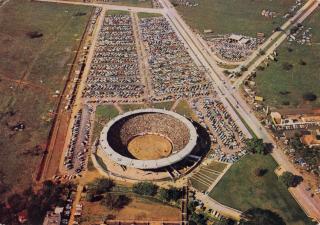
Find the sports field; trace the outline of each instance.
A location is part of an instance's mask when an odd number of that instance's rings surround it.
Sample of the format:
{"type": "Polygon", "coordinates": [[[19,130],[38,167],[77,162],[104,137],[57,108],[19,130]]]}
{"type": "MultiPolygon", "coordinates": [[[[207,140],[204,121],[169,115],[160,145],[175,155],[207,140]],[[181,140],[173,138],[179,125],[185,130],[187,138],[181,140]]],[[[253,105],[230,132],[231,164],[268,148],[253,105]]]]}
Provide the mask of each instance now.
{"type": "Polygon", "coordinates": [[[54,114],[50,113],[55,110],[58,98],[54,96],[56,91],[61,92],[70,68],[68,64],[72,62],[74,55],[87,23],[91,10],[87,7],[34,2],[21,0],[10,0],[0,11],[0,109],[0,167],[1,181],[10,190],[20,190],[29,186],[32,181],[33,175],[38,168],[40,159],[45,149],[54,114]],[[25,126],[23,131],[15,131],[14,127],[19,123],[25,126]]]}
{"type": "Polygon", "coordinates": [[[313,34],[312,39],[312,45],[301,45],[288,42],[283,43],[277,50],[279,54],[278,58],[278,62],[271,62],[269,67],[268,67],[263,71],[258,71],[257,74],[256,80],[258,95],[265,97],[266,104],[277,108],[285,107],[294,108],[298,106],[300,107],[315,106],[320,106],[320,77],[319,73],[320,69],[320,22],[320,12],[317,11],[303,24],[307,27],[312,27],[311,33],[313,34]],[[317,100],[313,102],[305,102],[303,98],[303,94],[311,92],[317,95],[317,100]],[[283,68],[284,62],[293,65],[292,69],[286,72],[283,68]],[[300,64],[302,59],[305,63],[305,65],[300,64]]]}
{"type": "Polygon", "coordinates": [[[218,177],[224,170],[227,166],[227,164],[215,161],[214,161],[209,164],[209,165],[204,166],[203,165],[199,171],[193,174],[190,180],[193,187],[198,190],[201,191],[206,191],[209,187],[218,177]]]}
{"type": "Polygon", "coordinates": [[[129,152],[133,155],[134,158],[142,160],[154,160],[163,158],[167,157],[171,154],[172,150],[172,145],[170,141],[166,138],[160,135],[146,134],[147,135],[142,135],[134,138],[129,142],[128,147],[129,152]]]}
{"type": "Polygon", "coordinates": [[[294,5],[295,0],[276,0],[278,1],[262,0],[257,1],[255,0],[196,0],[200,5],[195,7],[178,6],[176,8],[190,26],[194,29],[202,32],[206,29],[211,29],[216,34],[235,33],[253,36],[256,36],[256,32],[262,32],[268,35],[271,34],[272,30],[284,22],[283,15],[288,11],[290,6],[294,5]],[[279,13],[278,17],[271,19],[260,15],[263,9],[279,13]]]}
{"type": "Polygon", "coordinates": [[[289,225],[305,225],[312,224],[284,185],[279,181],[274,171],[277,167],[276,163],[270,155],[266,156],[258,155],[247,155],[231,166],[231,167],[222,178],[209,195],[214,199],[221,203],[239,210],[244,211],[250,208],[255,207],[266,209],[269,209],[279,214],[285,221],[289,225]],[[254,171],[258,168],[267,169],[267,173],[262,177],[257,177],[254,171]]]}

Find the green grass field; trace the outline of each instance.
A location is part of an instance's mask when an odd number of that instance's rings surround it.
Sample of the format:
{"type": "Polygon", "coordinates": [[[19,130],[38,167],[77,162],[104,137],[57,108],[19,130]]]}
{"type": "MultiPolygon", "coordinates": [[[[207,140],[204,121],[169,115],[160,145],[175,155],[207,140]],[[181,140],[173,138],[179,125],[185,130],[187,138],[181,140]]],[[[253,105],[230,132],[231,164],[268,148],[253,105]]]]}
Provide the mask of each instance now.
{"type": "Polygon", "coordinates": [[[39,165],[42,152],[33,151],[38,144],[44,151],[47,141],[52,122],[52,115],[49,111],[54,110],[57,104],[57,99],[52,96],[56,90],[61,91],[63,87],[70,68],[67,64],[72,62],[80,39],[84,31],[91,12],[91,7],[78,6],[35,2],[20,0],[10,0],[0,11],[0,127],[0,149],[6,151],[0,151],[0,174],[4,175],[1,181],[10,189],[14,191],[21,190],[31,185],[33,175],[39,165]],[[12,131],[10,127],[22,121],[25,125],[25,130],[20,132],[12,131]],[[32,39],[27,35],[30,31],[42,33],[42,37],[32,39]],[[28,85],[18,85],[22,78],[28,85]]]}
{"type": "Polygon", "coordinates": [[[157,17],[161,17],[162,15],[163,14],[156,13],[152,13],[138,12],[138,17],[141,18],[148,18],[157,17]]]}
{"type": "Polygon", "coordinates": [[[181,100],[175,108],[174,110],[179,114],[186,117],[191,118],[195,119],[194,118],[195,116],[191,108],[186,100],[181,100]]]}
{"type": "Polygon", "coordinates": [[[147,108],[148,107],[144,104],[123,104],[119,105],[124,112],[126,112],[134,110],[147,108]]]}
{"type": "Polygon", "coordinates": [[[172,107],[174,103],[173,101],[168,101],[170,102],[164,102],[154,103],[150,106],[152,107],[160,109],[170,110],[172,107]]]}
{"type": "Polygon", "coordinates": [[[152,8],[152,1],[150,0],[143,0],[145,1],[137,0],[118,0],[116,1],[110,1],[106,3],[108,4],[117,5],[130,6],[139,7],[152,8]]]}
{"type": "Polygon", "coordinates": [[[129,12],[128,11],[118,10],[108,10],[106,13],[106,15],[129,15],[129,12]]]}
{"type": "Polygon", "coordinates": [[[298,106],[302,107],[307,105],[320,106],[320,77],[319,73],[320,67],[320,60],[319,62],[320,54],[320,12],[316,11],[305,24],[308,27],[312,27],[312,46],[305,45],[293,44],[287,41],[280,46],[277,51],[279,52],[278,62],[271,62],[270,66],[263,71],[258,71],[256,79],[258,94],[264,97],[266,104],[277,108],[286,107],[294,108],[298,106]],[[317,100],[311,103],[304,102],[302,95],[308,92],[312,92],[318,96],[317,100]],[[287,62],[293,65],[293,68],[289,71],[285,71],[282,67],[283,62],[287,62]],[[305,61],[307,65],[300,65],[301,60],[305,61]],[[280,92],[290,92],[287,94],[280,94],[280,92]],[[289,52],[287,48],[291,48],[293,51],[289,52]]]}
{"type": "Polygon", "coordinates": [[[119,114],[119,111],[112,105],[98,105],[96,109],[95,120],[94,125],[93,136],[93,140],[94,140],[99,137],[104,125],[111,119],[115,117],[119,114]]]}
{"type": "Polygon", "coordinates": [[[303,225],[312,224],[300,207],[283,184],[279,182],[274,170],[278,167],[276,163],[270,155],[266,156],[258,155],[247,155],[233,165],[231,167],[209,195],[214,199],[223,204],[244,211],[253,207],[257,207],[265,209],[269,209],[279,214],[285,221],[289,225],[303,225]],[[262,177],[255,176],[255,168],[263,168],[269,171],[262,177]]]}
{"type": "Polygon", "coordinates": [[[180,6],[176,7],[179,12],[183,16],[186,21],[192,28],[201,32],[205,29],[211,29],[216,34],[234,33],[255,36],[257,32],[262,32],[269,35],[275,27],[281,25],[284,21],[282,18],[283,14],[288,11],[290,6],[294,4],[295,0],[278,0],[276,1],[264,0],[198,0],[199,6],[195,7],[190,7],[180,6]],[[279,13],[280,15],[272,20],[261,16],[261,10],[266,9],[279,13]]]}

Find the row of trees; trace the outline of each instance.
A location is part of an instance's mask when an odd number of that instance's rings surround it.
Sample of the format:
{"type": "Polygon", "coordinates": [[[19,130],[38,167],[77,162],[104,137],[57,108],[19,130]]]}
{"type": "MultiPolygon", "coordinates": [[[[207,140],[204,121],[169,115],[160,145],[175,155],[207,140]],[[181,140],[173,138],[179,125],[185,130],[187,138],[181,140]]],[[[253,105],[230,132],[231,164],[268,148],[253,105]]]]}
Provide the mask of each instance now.
{"type": "Polygon", "coordinates": [[[134,184],[132,188],[133,192],[140,195],[153,196],[157,196],[160,200],[168,202],[175,201],[179,200],[182,196],[182,190],[178,188],[174,187],[169,187],[168,189],[164,188],[160,188],[157,185],[150,182],[140,182],[135,184],[134,184]]]}

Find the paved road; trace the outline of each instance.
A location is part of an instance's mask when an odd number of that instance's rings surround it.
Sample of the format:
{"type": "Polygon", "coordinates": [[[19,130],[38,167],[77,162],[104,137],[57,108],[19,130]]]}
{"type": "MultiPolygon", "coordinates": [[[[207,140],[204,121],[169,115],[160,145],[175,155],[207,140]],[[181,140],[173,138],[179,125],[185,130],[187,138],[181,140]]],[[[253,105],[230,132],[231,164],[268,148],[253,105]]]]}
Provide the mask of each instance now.
{"type": "Polygon", "coordinates": [[[225,216],[226,217],[231,218],[236,220],[240,220],[242,212],[238,210],[226,206],[221,204],[210,197],[199,192],[196,192],[196,193],[195,197],[203,202],[205,206],[219,212],[221,214],[225,216]]]}

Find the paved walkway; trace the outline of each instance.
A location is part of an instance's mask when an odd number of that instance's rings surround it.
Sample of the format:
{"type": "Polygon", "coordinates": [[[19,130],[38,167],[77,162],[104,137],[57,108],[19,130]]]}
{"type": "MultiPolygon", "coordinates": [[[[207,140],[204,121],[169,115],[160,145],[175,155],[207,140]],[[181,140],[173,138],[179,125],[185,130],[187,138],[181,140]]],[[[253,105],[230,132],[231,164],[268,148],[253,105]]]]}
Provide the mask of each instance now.
{"type": "Polygon", "coordinates": [[[199,192],[196,192],[196,193],[195,197],[203,202],[206,207],[219,212],[219,213],[228,218],[231,218],[238,221],[239,220],[240,220],[242,212],[238,210],[232,208],[221,204],[210,197],[199,192]]]}

